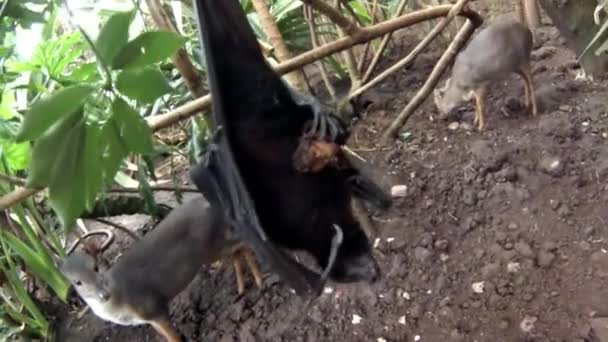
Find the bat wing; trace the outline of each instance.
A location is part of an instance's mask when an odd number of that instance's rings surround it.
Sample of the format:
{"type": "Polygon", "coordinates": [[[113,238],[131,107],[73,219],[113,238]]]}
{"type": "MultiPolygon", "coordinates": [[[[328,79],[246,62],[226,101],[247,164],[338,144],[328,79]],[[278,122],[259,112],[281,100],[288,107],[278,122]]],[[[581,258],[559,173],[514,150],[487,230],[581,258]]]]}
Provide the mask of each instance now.
{"type": "Polygon", "coordinates": [[[288,110],[293,101],[289,102],[289,93],[279,77],[265,61],[255,36],[237,0],[196,0],[195,4],[201,44],[204,48],[209,86],[213,101],[213,114],[217,131],[214,137],[215,144],[196,167],[192,169],[191,176],[196,186],[207,198],[212,205],[223,208],[231,225],[238,237],[249,243],[259,257],[270,265],[279,276],[299,294],[321,293],[324,280],[321,276],[299,264],[270,241],[260,223],[253,200],[241,175],[241,171],[235,159],[231,139],[230,125],[226,121],[226,117],[240,117],[244,110],[250,111],[253,118],[257,112],[268,111],[281,98],[286,101],[280,101],[283,110],[288,110]]]}

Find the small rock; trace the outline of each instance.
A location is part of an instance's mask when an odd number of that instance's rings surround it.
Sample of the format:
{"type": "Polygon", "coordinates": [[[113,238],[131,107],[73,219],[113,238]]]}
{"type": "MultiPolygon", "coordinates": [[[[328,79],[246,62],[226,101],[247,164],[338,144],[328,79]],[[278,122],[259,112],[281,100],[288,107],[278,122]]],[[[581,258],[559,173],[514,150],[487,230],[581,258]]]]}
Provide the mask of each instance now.
{"type": "Polygon", "coordinates": [[[507,330],[509,327],[509,321],[504,319],[500,321],[499,325],[499,329],[502,330],[507,330]]]}
{"type": "Polygon", "coordinates": [[[511,230],[517,230],[519,227],[516,223],[512,222],[508,224],[508,229],[511,230]]]}
{"type": "Polygon", "coordinates": [[[471,206],[475,205],[477,202],[477,194],[471,189],[467,189],[463,191],[462,195],[462,199],[465,204],[471,206]]]}
{"type": "Polygon", "coordinates": [[[448,125],[448,129],[453,131],[458,129],[459,127],[459,123],[457,122],[453,122],[448,125]]]}
{"type": "Polygon", "coordinates": [[[548,174],[556,177],[561,175],[563,170],[563,163],[559,157],[553,156],[546,156],[540,160],[539,165],[540,169],[544,172],[548,174]]]}
{"type": "Polygon", "coordinates": [[[556,257],[554,253],[547,251],[542,251],[538,253],[537,260],[538,265],[543,268],[547,268],[551,266],[553,263],[556,257]]]}
{"type": "Polygon", "coordinates": [[[470,124],[466,122],[464,122],[460,124],[460,128],[466,131],[471,131],[473,128],[474,127],[470,124]]]}
{"type": "Polygon", "coordinates": [[[571,210],[566,204],[562,204],[557,210],[557,214],[562,218],[567,217],[571,215],[571,210]]]}
{"type": "Polygon", "coordinates": [[[520,271],[521,269],[521,264],[517,262],[509,262],[507,265],[507,271],[510,273],[515,273],[520,271]]]}
{"type": "Polygon", "coordinates": [[[484,291],[485,286],[485,282],[483,281],[479,281],[481,282],[476,282],[471,285],[472,291],[478,294],[482,294],[484,291]]]}
{"type": "Polygon", "coordinates": [[[360,324],[360,323],[362,319],[362,317],[356,314],[353,314],[352,319],[352,324],[355,325],[360,324]]]}
{"type": "Polygon", "coordinates": [[[449,244],[448,240],[442,239],[438,240],[437,240],[434,245],[437,250],[441,252],[445,252],[448,250],[449,244]]]}
{"type": "Polygon", "coordinates": [[[423,247],[416,247],[414,251],[414,255],[417,260],[421,262],[425,262],[426,261],[431,257],[433,253],[428,249],[423,247]]]}
{"type": "Polygon", "coordinates": [[[514,247],[517,252],[522,256],[528,258],[532,258],[534,257],[534,253],[530,245],[524,241],[523,240],[518,242],[516,242],[514,247]]]}
{"type": "Polygon", "coordinates": [[[551,207],[553,210],[557,210],[560,207],[561,203],[561,202],[557,200],[551,199],[549,202],[551,207]]]}
{"type": "Polygon", "coordinates": [[[521,321],[520,325],[520,329],[525,333],[531,333],[534,329],[534,324],[536,323],[537,319],[536,317],[532,316],[525,316],[523,320],[521,321]]]}
{"type": "Polygon", "coordinates": [[[391,196],[394,197],[404,197],[407,195],[407,191],[408,189],[407,185],[396,185],[391,188],[391,196]]]}

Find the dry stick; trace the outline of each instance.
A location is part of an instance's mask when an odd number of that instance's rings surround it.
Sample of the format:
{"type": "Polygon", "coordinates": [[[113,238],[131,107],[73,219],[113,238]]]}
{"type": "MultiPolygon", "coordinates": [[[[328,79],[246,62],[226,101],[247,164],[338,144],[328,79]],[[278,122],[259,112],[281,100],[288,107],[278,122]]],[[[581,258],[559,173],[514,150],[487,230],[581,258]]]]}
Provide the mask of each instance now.
{"type": "Polygon", "coordinates": [[[26,182],[26,180],[18,177],[14,177],[9,175],[1,174],[0,175],[0,181],[15,185],[25,186],[26,182]]]}
{"type": "MultiPolygon", "coordinates": [[[[366,61],[370,50],[374,50],[373,46],[372,41],[368,41],[365,46],[364,51],[361,57],[360,57],[358,66],[357,66],[359,74],[362,74],[365,61],[366,61]]],[[[378,0],[374,0],[374,2],[371,9],[369,9],[369,5],[365,5],[368,7],[368,11],[370,11],[371,15],[371,20],[372,20],[371,24],[375,24],[377,22],[376,19],[376,13],[378,4],[378,0]]],[[[369,2],[365,1],[366,4],[369,2]]]]}
{"type": "Polygon", "coordinates": [[[137,241],[141,238],[131,230],[128,228],[124,226],[114,222],[100,218],[95,218],[91,220],[93,220],[98,222],[112,227],[123,232],[131,237],[133,240],[137,241]]]}
{"type": "MultiPolygon", "coordinates": [[[[190,60],[185,49],[181,47],[172,59],[177,69],[184,79],[187,86],[192,94],[197,98],[205,95],[204,83],[199,73],[190,60]]],[[[169,15],[159,0],[147,0],[147,4],[151,15],[154,21],[159,28],[165,29],[171,32],[179,33],[172,21],[169,15]]]]}
{"type": "MultiPolygon", "coordinates": [[[[304,5],[304,17],[308,24],[311,37],[311,42],[314,50],[319,46],[319,42],[318,37],[316,30],[316,24],[315,15],[313,9],[308,5],[304,5]]],[[[324,64],[322,58],[316,62],[316,63],[321,75],[323,81],[333,101],[335,101],[336,91],[334,87],[330,81],[324,64]]]]}
{"type": "Polygon", "coordinates": [[[459,0],[451,9],[446,17],[442,19],[424,39],[404,58],[377,76],[372,80],[361,87],[352,92],[349,97],[353,98],[368,90],[370,88],[376,85],[398,70],[412,62],[437,36],[461,11],[468,0],[459,0]]]}
{"type": "Polygon", "coordinates": [[[424,101],[436,86],[439,81],[441,76],[449,66],[461,48],[462,48],[479,25],[468,19],[459,31],[452,42],[446,50],[432,71],[429,77],[423,86],[407,105],[393,122],[383,135],[381,139],[381,144],[385,145],[391,138],[395,136],[398,131],[412,114],[424,101]]]}
{"type": "MultiPolygon", "coordinates": [[[[188,187],[181,187],[161,186],[153,186],[149,188],[153,191],[169,191],[192,192],[198,192],[200,191],[196,188],[188,187]]],[[[135,193],[140,191],[140,189],[136,188],[112,188],[108,191],[114,193],[135,193]]]]}
{"type": "MultiPolygon", "coordinates": [[[[349,76],[351,81],[351,89],[357,89],[361,84],[360,75],[358,70],[357,65],[356,59],[354,55],[353,48],[351,48],[343,51],[342,53],[344,57],[348,71],[349,76]]],[[[343,37],[346,35],[346,31],[340,27],[337,28],[339,37],[343,37]]],[[[335,5],[339,8],[341,4],[341,0],[337,0],[335,5]]]]}
{"type": "Polygon", "coordinates": [[[334,23],[340,27],[348,36],[353,36],[359,33],[361,29],[354,23],[350,20],[344,16],[337,10],[330,6],[322,0],[303,0],[302,2],[309,5],[315,9],[322,13],[326,16],[334,23]]]}
{"type": "MultiPolygon", "coordinates": [[[[294,70],[340,51],[382,36],[390,32],[428,20],[444,16],[450,11],[453,5],[444,5],[410,13],[363,29],[355,36],[341,38],[333,42],[297,56],[276,66],[275,71],[281,74],[294,70]]],[[[192,116],[210,107],[211,103],[211,95],[205,96],[192,101],[165,114],[154,116],[146,120],[154,132],[170,126],[175,123],[192,116]]],[[[18,188],[0,198],[0,209],[6,208],[35,194],[43,189],[18,188]]],[[[469,10],[464,10],[461,15],[475,22],[481,22],[481,17],[476,12],[469,10]]]]}
{"type": "MultiPolygon", "coordinates": [[[[277,60],[280,62],[287,60],[293,57],[284,40],[277,24],[273,16],[270,12],[270,9],[266,0],[252,0],[253,6],[258,15],[263,30],[267,36],[270,43],[274,49],[277,60]]],[[[299,91],[304,92],[307,90],[306,82],[300,70],[285,75],[286,78],[293,87],[299,91]]]]}
{"type": "MultiPolygon", "coordinates": [[[[369,65],[367,70],[362,78],[362,83],[366,83],[369,79],[374,71],[388,45],[389,42],[392,36],[392,32],[391,32],[384,36],[378,49],[372,60],[369,65]]],[[[395,17],[399,17],[403,12],[409,0],[401,0],[395,13],[395,17]]]]}

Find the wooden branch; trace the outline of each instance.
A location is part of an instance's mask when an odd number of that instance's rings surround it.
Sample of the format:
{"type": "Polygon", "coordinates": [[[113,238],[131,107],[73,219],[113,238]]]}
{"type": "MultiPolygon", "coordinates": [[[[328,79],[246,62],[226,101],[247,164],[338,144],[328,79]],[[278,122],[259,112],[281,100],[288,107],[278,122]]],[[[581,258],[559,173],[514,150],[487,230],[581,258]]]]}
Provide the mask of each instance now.
{"type": "Polygon", "coordinates": [[[0,181],[15,185],[25,186],[26,182],[26,180],[21,178],[10,176],[11,175],[0,174],[0,181]]]}
{"type": "Polygon", "coordinates": [[[444,30],[447,26],[461,11],[468,1],[469,0],[459,0],[451,9],[446,17],[442,19],[424,39],[404,58],[383,72],[372,80],[350,94],[349,97],[354,98],[385,79],[396,71],[413,62],[416,57],[435,39],[440,32],[444,30]]]}
{"type": "MultiPolygon", "coordinates": [[[[363,29],[355,36],[345,37],[295,57],[278,65],[275,70],[281,74],[295,70],[337,52],[382,36],[390,32],[428,20],[447,15],[453,7],[452,5],[443,5],[410,13],[363,29]]],[[[175,123],[208,109],[211,104],[211,95],[206,95],[166,113],[145,119],[154,131],[168,127],[175,123]]],[[[0,209],[4,209],[21,201],[44,189],[18,188],[0,198],[0,209]]],[[[483,20],[476,12],[466,9],[459,14],[470,20],[476,28],[483,20]]]]}
{"type": "MultiPolygon", "coordinates": [[[[177,69],[184,79],[187,86],[191,93],[197,98],[205,95],[204,83],[199,72],[194,66],[184,48],[180,48],[174,57],[172,57],[174,63],[177,69]]],[[[172,21],[169,14],[161,4],[160,0],[147,0],[147,4],[151,15],[154,21],[158,27],[172,32],[179,33],[172,21]]]]}
{"type": "Polygon", "coordinates": [[[440,79],[442,74],[446,71],[459,51],[465,44],[478,26],[472,20],[468,20],[459,31],[434,68],[423,86],[386,130],[381,139],[381,144],[386,145],[391,138],[395,137],[398,131],[405,123],[412,114],[424,101],[436,86],[440,79]]]}
{"type": "MultiPolygon", "coordinates": [[[[308,24],[311,38],[311,43],[314,50],[319,46],[319,42],[318,35],[316,29],[316,21],[314,12],[312,8],[308,5],[304,5],[304,17],[308,24]]],[[[316,61],[317,66],[319,69],[321,76],[326,88],[332,99],[335,101],[336,97],[336,91],[328,76],[327,71],[324,64],[322,59],[316,61]]]]}
{"type": "MultiPolygon", "coordinates": [[[[286,61],[292,58],[292,54],[288,48],[284,40],[277,24],[273,16],[270,12],[270,9],[266,0],[251,0],[253,6],[259,17],[262,28],[267,36],[270,43],[274,49],[276,58],[280,62],[286,61]]],[[[307,87],[306,82],[301,73],[303,71],[295,71],[285,75],[285,77],[291,85],[297,90],[303,92],[307,92],[307,87]]]]}
{"type": "MultiPolygon", "coordinates": [[[[392,31],[383,37],[380,45],[362,78],[362,83],[366,83],[369,79],[374,71],[391,38],[392,36],[392,31]]],[[[401,0],[397,8],[395,13],[395,17],[399,17],[403,12],[409,0],[401,0]]]]}
{"type": "MultiPolygon", "coordinates": [[[[359,70],[357,67],[356,57],[354,55],[352,47],[351,49],[346,49],[342,52],[351,82],[351,89],[358,89],[361,83],[359,70]]],[[[345,30],[339,27],[337,29],[339,37],[343,37],[347,34],[345,30]]],[[[340,8],[341,0],[337,0],[336,3],[337,8],[340,8]]]]}
{"type": "Polygon", "coordinates": [[[350,20],[342,15],[339,11],[330,6],[322,0],[302,0],[302,2],[309,5],[320,12],[326,16],[334,23],[342,29],[347,35],[351,36],[355,36],[360,32],[360,28],[354,23],[350,20]]]}

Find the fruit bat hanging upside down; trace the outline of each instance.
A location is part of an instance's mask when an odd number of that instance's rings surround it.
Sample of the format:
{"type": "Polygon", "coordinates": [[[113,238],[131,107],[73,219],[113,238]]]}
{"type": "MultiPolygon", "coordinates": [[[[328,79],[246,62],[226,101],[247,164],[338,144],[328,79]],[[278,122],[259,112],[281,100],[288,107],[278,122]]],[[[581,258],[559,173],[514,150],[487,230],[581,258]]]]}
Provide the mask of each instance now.
{"type": "Polygon", "coordinates": [[[391,203],[390,197],[359,170],[341,147],[348,137],[345,125],[314,98],[299,94],[292,90],[265,61],[256,38],[237,0],[197,0],[195,4],[201,42],[203,47],[210,90],[213,98],[213,115],[216,128],[212,145],[200,163],[191,170],[191,178],[212,205],[223,210],[235,234],[254,250],[257,256],[299,294],[320,293],[326,278],[339,282],[375,281],[381,275],[367,237],[353,214],[350,202],[353,195],[385,210],[391,203]],[[304,250],[312,254],[324,270],[321,275],[296,262],[281,249],[304,250]]]}

